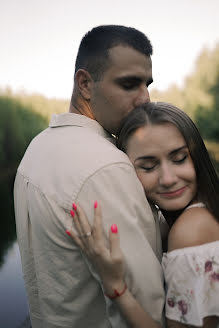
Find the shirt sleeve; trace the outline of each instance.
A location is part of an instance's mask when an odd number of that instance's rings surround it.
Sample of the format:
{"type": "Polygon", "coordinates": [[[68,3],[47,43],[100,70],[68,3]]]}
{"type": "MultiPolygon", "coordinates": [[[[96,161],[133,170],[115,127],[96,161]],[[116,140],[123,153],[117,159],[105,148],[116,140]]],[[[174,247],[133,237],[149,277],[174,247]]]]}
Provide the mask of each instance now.
{"type": "MultiPolygon", "coordinates": [[[[108,240],[108,235],[111,224],[116,223],[119,229],[121,246],[126,262],[126,281],[132,293],[146,310],[155,318],[153,319],[161,323],[164,303],[163,275],[160,261],[157,256],[157,245],[160,244],[160,233],[156,228],[156,224],[150,207],[145,197],[142,186],[138,180],[135,171],[131,165],[120,163],[109,165],[103,168],[90,177],[84,184],[76,200],[83,207],[91,222],[93,219],[93,204],[96,200],[101,204],[103,216],[103,228],[108,240]]],[[[111,313],[110,308],[107,313],[111,313]]],[[[90,267],[91,273],[93,269],[90,267]]]]}
{"type": "Polygon", "coordinates": [[[172,251],[163,255],[162,263],[166,285],[166,306],[165,310],[167,318],[186,324],[197,326],[203,326],[203,318],[210,316],[219,316],[219,256],[219,241],[218,241],[198,246],[189,247],[172,251]]]}

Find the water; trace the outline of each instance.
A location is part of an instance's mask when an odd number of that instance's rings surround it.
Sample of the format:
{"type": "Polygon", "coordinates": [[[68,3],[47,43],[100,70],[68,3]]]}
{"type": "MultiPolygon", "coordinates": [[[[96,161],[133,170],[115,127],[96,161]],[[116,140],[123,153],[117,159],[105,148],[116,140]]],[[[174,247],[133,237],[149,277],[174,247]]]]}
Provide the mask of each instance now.
{"type": "Polygon", "coordinates": [[[27,300],[22,273],[20,255],[18,245],[16,240],[7,250],[4,255],[4,259],[2,264],[0,268],[0,328],[30,328],[30,323],[29,314],[27,300]]]}

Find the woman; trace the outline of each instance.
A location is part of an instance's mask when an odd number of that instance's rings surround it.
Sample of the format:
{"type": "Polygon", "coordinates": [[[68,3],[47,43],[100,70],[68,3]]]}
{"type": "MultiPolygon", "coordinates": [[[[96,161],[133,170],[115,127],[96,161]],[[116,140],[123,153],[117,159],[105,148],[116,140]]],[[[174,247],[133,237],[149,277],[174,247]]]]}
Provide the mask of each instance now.
{"type": "MultiPolygon", "coordinates": [[[[189,117],[182,111],[172,105],[165,103],[149,103],[134,110],[123,120],[117,143],[117,147],[126,152],[134,166],[138,177],[144,188],[146,196],[152,205],[162,212],[170,228],[168,240],[167,252],[163,254],[162,263],[166,285],[166,309],[167,327],[217,327],[219,320],[219,215],[219,181],[201,137],[197,129],[189,117]]],[[[105,246],[102,228],[102,218],[100,205],[96,201],[94,225],[91,227],[82,209],[74,204],[72,213],[77,233],[66,231],[82,249],[94,265],[102,280],[107,296],[117,303],[131,327],[160,327],[157,323],[145,312],[130,293],[124,281],[125,270],[122,253],[119,244],[118,228],[114,223],[109,234],[110,244],[110,250],[105,246]]]]}

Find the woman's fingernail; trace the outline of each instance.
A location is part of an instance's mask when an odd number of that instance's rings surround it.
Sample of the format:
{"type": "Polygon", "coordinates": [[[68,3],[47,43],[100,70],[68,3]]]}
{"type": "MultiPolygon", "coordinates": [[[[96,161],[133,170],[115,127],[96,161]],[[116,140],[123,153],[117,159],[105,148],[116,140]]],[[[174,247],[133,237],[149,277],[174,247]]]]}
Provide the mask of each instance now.
{"type": "Polygon", "coordinates": [[[96,209],[98,206],[98,202],[96,200],[94,203],[94,208],[96,209]]]}
{"type": "Polygon", "coordinates": [[[117,233],[118,231],[117,225],[116,224],[112,224],[111,229],[112,233],[117,233]]]}
{"type": "Polygon", "coordinates": [[[70,231],[66,230],[66,234],[70,236],[71,236],[70,231]]]}
{"type": "Polygon", "coordinates": [[[74,204],[73,202],[72,207],[76,212],[77,208],[77,207],[75,203],[74,204]]]}
{"type": "Polygon", "coordinates": [[[75,214],[76,213],[72,210],[70,210],[70,213],[73,218],[74,218],[75,214]]]}

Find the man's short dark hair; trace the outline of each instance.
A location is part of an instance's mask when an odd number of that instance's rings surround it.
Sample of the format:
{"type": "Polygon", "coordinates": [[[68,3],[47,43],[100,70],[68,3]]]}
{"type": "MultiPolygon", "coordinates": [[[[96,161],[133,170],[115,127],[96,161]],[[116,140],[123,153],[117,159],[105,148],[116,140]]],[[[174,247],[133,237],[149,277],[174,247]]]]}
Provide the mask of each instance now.
{"type": "Polygon", "coordinates": [[[81,42],[79,48],[75,66],[75,73],[79,69],[85,69],[90,73],[92,78],[96,81],[100,80],[104,72],[110,64],[109,59],[109,49],[119,45],[126,46],[130,47],[147,56],[152,55],[153,49],[150,40],[141,32],[132,27],[128,27],[117,25],[102,25],[94,28],[90,31],[86,33],[81,42]]]}

